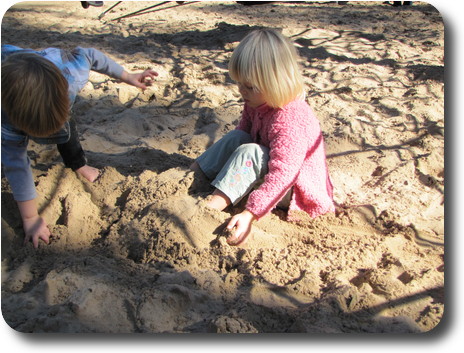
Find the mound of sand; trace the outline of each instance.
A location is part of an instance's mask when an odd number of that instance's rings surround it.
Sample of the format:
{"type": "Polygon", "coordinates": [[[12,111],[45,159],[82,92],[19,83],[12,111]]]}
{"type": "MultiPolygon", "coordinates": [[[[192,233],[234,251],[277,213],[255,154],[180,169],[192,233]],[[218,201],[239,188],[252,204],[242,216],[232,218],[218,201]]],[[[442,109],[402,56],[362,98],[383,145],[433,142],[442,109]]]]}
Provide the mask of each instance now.
{"type": "Polygon", "coordinates": [[[73,109],[90,164],[102,169],[102,177],[92,185],[63,167],[55,146],[29,145],[41,212],[54,234],[51,243],[36,250],[23,244],[22,224],[6,180],[2,177],[2,314],[8,325],[21,332],[421,332],[433,329],[441,320],[444,309],[444,31],[441,16],[431,5],[415,1],[413,6],[397,8],[378,2],[350,2],[343,6],[328,2],[275,3],[249,7],[232,2],[200,2],[115,21],[111,20],[144,7],[140,2],[124,2],[99,19],[99,15],[115,3],[105,2],[104,7],[84,10],[78,2],[18,3],[5,14],[2,23],[2,42],[32,48],[85,46],[98,48],[134,72],[152,67],[160,73],[156,84],[143,92],[93,72],[73,109]],[[244,247],[230,247],[225,241],[224,224],[244,205],[218,213],[203,206],[210,187],[187,170],[190,163],[210,145],[235,126],[241,114],[240,94],[227,74],[227,63],[233,49],[248,31],[259,26],[279,27],[298,47],[307,90],[307,99],[319,118],[325,137],[329,168],[335,188],[337,213],[295,224],[284,221],[283,211],[275,211],[254,225],[252,240],[244,247]]]}

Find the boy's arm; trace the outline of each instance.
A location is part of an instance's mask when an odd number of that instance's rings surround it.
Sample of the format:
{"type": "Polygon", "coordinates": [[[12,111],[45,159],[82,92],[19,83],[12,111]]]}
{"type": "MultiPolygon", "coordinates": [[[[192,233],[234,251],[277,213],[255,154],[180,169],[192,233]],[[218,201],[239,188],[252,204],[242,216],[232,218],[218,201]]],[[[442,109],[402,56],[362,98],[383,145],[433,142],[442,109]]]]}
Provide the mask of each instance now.
{"type": "Polygon", "coordinates": [[[30,166],[30,161],[27,155],[27,137],[13,134],[2,127],[1,159],[3,171],[9,183],[15,200],[18,201],[25,201],[37,198],[34,180],[30,166]]]}
{"type": "Polygon", "coordinates": [[[49,240],[50,232],[44,220],[38,214],[35,198],[36,198],[36,191],[29,160],[27,156],[27,139],[18,135],[14,135],[6,129],[2,130],[2,145],[1,153],[2,165],[5,175],[8,180],[19,209],[23,223],[23,228],[25,232],[25,243],[32,239],[35,248],[37,248],[39,239],[41,239],[47,244],[49,240]]]}
{"type": "Polygon", "coordinates": [[[159,75],[153,70],[149,69],[139,73],[129,73],[120,65],[98,50],[91,48],[79,48],[84,54],[89,62],[91,70],[104,74],[114,78],[119,79],[126,83],[145,90],[149,84],[150,85],[154,77],[159,75]]]}
{"type": "Polygon", "coordinates": [[[85,48],[77,47],[77,52],[83,55],[87,60],[89,64],[90,69],[97,72],[107,75],[113,78],[120,79],[124,71],[123,67],[97,49],[91,48],[85,48]]]}
{"type": "Polygon", "coordinates": [[[23,223],[23,227],[25,234],[24,244],[28,243],[31,239],[34,247],[35,248],[39,247],[38,246],[39,239],[42,239],[47,245],[49,242],[49,238],[51,234],[49,229],[46,223],[43,218],[39,216],[35,199],[31,200],[25,201],[17,201],[17,203],[21,216],[23,223]]]}

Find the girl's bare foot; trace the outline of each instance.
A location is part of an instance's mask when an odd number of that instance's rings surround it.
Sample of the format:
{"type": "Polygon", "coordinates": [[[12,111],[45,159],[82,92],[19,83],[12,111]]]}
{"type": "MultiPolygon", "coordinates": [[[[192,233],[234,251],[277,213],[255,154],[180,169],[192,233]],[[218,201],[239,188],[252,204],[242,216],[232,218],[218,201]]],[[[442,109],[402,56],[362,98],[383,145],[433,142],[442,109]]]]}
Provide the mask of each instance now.
{"type": "Polygon", "coordinates": [[[231,204],[231,202],[229,198],[222,192],[220,190],[216,189],[207,199],[207,206],[211,208],[216,209],[221,211],[231,204]]]}
{"type": "Polygon", "coordinates": [[[82,176],[87,180],[90,182],[94,182],[98,177],[100,174],[100,173],[99,169],[86,165],[84,165],[84,166],[76,170],[76,173],[80,174],[82,176]]]}

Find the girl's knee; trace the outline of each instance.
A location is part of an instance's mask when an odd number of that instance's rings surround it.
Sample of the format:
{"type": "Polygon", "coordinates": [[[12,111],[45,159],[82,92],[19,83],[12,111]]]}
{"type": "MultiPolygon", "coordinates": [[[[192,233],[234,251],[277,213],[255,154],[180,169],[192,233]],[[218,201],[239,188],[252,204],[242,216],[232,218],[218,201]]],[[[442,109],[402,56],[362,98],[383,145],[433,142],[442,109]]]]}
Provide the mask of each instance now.
{"type": "Polygon", "coordinates": [[[268,154],[269,153],[267,148],[258,144],[254,143],[247,143],[239,146],[236,150],[237,153],[242,154],[246,154],[253,157],[262,159],[263,158],[267,158],[268,154]]]}
{"type": "Polygon", "coordinates": [[[248,167],[252,167],[257,175],[261,175],[267,172],[267,164],[269,160],[269,150],[265,147],[255,143],[248,143],[240,146],[236,149],[235,154],[238,160],[240,160],[248,167]]]}
{"type": "Polygon", "coordinates": [[[234,140],[238,141],[238,144],[244,144],[251,143],[252,141],[251,135],[241,130],[233,130],[229,132],[222,138],[229,140],[234,140]]]}

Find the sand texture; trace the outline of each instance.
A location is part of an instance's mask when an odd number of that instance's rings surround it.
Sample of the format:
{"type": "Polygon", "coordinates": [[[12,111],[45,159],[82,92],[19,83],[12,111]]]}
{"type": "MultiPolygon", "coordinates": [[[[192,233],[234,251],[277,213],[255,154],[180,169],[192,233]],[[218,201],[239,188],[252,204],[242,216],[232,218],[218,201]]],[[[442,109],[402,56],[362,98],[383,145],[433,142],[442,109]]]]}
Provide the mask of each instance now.
{"type": "Polygon", "coordinates": [[[435,8],[419,1],[408,7],[395,7],[379,2],[349,2],[343,6],[332,2],[275,3],[249,7],[233,2],[197,2],[115,21],[111,20],[156,3],[152,2],[124,2],[98,19],[115,2],[105,2],[104,7],[84,9],[76,2],[21,3],[8,10],[2,21],[1,42],[35,49],[86,47],[98,48],[132,72],[152,68],[159,72],[156,84],[144,92],[94,72],[72,109],[90,165],[100,168],[103,175],[93,185],[64,167],[55,146],[30,143],[29,154],[39,196],[38,205],[53,234],[50,245],[23,246],[24,235],[19,212],[3,174],[1,200],[2,314],[8,325],[20,332],[142,332],[159,333],[212,332],[223,333],[288,332],[318,333],[403,332],[409,333],[430,331],[440,322],[444,311],[444,31],[442,18],[435,8]],[[284,211],[276,211],[254,224],[252,240],[245,247],[231,247],[225,242],[224,223],[243,208],[243,204],[220,213],[207,208],[204,199],[212,189],[187,168],[211,144],[236,126],[243,106],[237,88],[226,72],[228,60],[239,41],[251,30],[262,26],[279,28],[298,46],[308,101],[318,116],[326,142],[327,160],[335,189],[336,213],[297,223],[286,223],[284,211]]]}

